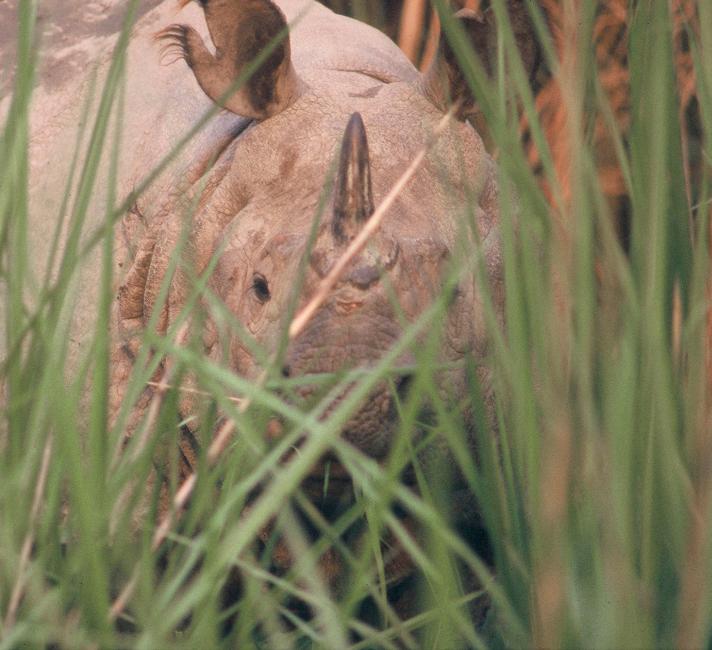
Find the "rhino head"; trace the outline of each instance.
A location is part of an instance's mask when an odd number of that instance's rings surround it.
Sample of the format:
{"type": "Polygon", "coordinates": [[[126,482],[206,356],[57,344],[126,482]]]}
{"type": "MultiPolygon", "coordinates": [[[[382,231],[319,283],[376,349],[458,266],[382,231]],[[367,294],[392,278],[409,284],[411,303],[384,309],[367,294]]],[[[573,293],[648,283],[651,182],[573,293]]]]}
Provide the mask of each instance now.
{"type": "MultiPolygon", "coordinates": [[[[410,236],[386,226],[373,234],[364,250],[349,262],[322,304],[297,337],[288,342],[281,369],[285,377],[305,377],[327,373],[339,373],[356,368],[367,369],[378,362],[402,336],[404,329],[442,295],[453,243],[432,228],[410,236]]],[[[342,140],[331,202],[312,248],[308,248],[309,232],[277,232],[253,251],[254,263],[236,292],[250,297],[235,306],[236,313],[267,349],[275,349],[283,330],[295,287],[301,288],[296,304],[297,313],[313,298],[321,283],[375,210],[367,132],[361,115],[357,111],[350,116],[342,140]],[[296,275],[305,255],[309,256],[302,282],[297,282],[296,275]]],[[[405,394],[410,375],[404,374],[395,379],[396,392],[385,382],[377,387],[347,423],[342,436],[367,455],[382,459],[389,451],[397,421],[394,399],[405,394]]],[[[439,362],[459,361],[485,340],[475,306],[474,287],[470,277],[462,280],[450,300],[439,362]]],[[[244,344],[237,341],[231,367],[242,374],[253,375],[258,370],[244,344]]],[[[463,378],[451,372],[446,383],[452,398],[462,394],[463,378]]],[[[406,351],[399,360],[402,366],[413,365],[415,355],[406,351]]],[[[301,398],[309,398],[315,390],[307,384],[297,390],[301,398]]],[[[239,243],[242,251],[250,244],[239,243]]]]}
{"type": "MultiPolygon", "coordinates": [[[[418,73],[387,38],[360,23],[338,16],[315,4],[287,35],[286,16],[296,17],[303,5],[292,0],[236,2],[204,0],[202,4],[213,51],[194,26],[172,25],[157,35],[188,64],[201,90],[227,110],[219,118],[227,124],[220,137],[206,136],[198,173],[179,175],[162,194],[142,198],[139,208],[149,224],[119,296],[118,319],[124,342],[119,355],[130,358],[135,353],[125,341],[149,324],[174,249],[187,230],[185,250],[156,324],[165,333],[184,305],[192,278],[212,267],[208,288],[263,349],[277,352],[291,307],[301,309],[389,190],[426,143],[453,101],[455,114],[362,252],[352,259],[317,312],[283,352],[282,373],[291,378],[372,367],[398,340],[407,327],[442,296],[453,255],[466,248],[486,261],[462,274],[449,300],[436,361],[450,366],[437,376],[442,388],[455,403],[467,390],[462,360],[467,355],[482,356],[487,346],[479,280],[490,283],[498,306],[502,295],[495,170],[479,136],[465,118],[472,112],[473,100],[447,46],[425,75],[418,73]],[[254,56],[272,46],[260,69],[234,93],[231,88],[254,56]],[[310,236],[323,188],[331,182],[333,187],[315,238],[310,236]],[[467,205],[473,210],[475,231],[466,224],[467,205]],[[184,206],[190,204],[192,217],[186,220],[184,206]],[[232,113],[252,118],[239,123],[232,113]],[[487,277],[476,279],[483,267],[487,277]]],[[[398,422],[394,399],[408,388],[407,373],[395,381],[395,392],[385,383],[377,386],[344,426],[343,437],[364,453],[379,460],[388,454],[398,422]]],[[[222,330],[207,317],[203,339],[207,355],[244,377],[258,379],[263,367],[246,337],[222,330]]],[[[488,24],[467,13],[459,15],[476,42],[492,43],[481,32],[488,24]]],[[[414,362],[414,355],[406,351],[397,361],[406,367],[414,362]]],[[[298,391],[301,399],[309,399],[314,390],[307,385],[298,391]]],[[[116,361],[120,377],[127,377],[125,359],[116,361]]]]}

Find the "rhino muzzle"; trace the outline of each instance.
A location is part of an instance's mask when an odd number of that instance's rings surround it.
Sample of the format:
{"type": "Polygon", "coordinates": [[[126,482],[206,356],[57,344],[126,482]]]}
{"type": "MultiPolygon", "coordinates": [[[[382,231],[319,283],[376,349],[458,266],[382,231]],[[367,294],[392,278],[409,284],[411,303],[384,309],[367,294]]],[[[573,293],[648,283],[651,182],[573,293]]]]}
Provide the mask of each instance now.
{"type": "MultiPolygon", "coordinates": [[[[381,311],[368,301],[353,308],[354,301],[348,303],[346,314],[335,298],[316,314],[313,321],[304,333],[288,347],[283,373],[291,377],[299,376],[308,381],[309,376],[325,373],[339,373],[359,368],[368,371],[392,345],[396,343],[401,333],[393,314],[386,311],[390,306],[381,303],[381,311]]],[[[364,453],[375,458],[382,458],[388,453],[397,423],[396,399],[404,396],[403,391],[393,390],[392,386],[405,386],[407,382],[399,376],[393,383],[380,381],[353,414],[342,430],[343,437],[364,453]]],[[[322,392],[306,382],[295,393],[307,404],[322,392]]],[[[348,396],[353,388],[352,383],[335,396],[325,412],[325,418],[348,396]]],[[[411,359],[404,357],[398,365],[406,366],[411,359]]]]}

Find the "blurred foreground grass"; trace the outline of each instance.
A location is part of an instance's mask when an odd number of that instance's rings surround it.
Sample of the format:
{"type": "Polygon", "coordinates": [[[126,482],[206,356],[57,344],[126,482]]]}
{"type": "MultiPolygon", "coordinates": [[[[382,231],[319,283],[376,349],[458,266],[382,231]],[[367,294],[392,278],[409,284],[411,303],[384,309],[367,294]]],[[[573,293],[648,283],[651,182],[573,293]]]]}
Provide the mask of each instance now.
{"type": "MultiPolygon", "coordinates": [[[[323,403],[304,413],[283,402],[285,380],[274,376],[262,387],[249,385],[202,358],[197,348],[148,337],[158,352],[175,359],[175,384],[188,369],[213,399],[203,412],[203,426],[210,431],[217,409],[234,419],[238,436],[214,468],[200,457],[197,487],[185,516],[158,553],[151,549],[152,524],[134,534],[130,519],[154,457],[177,440],[175,391],[168,391],[142,448],[131,446],[117,458],[123,428],[106,423],[112,235],[87,239],[83,229],[100,158],[116,156],[109,116],[120,108],[123,39],[119,42],[90,133],[67,169],[68,238],[56,252],[59,273],[33,277],[28,244],[28,117],[36,62],[33,2],[20,3],[18,72],[0,143],[0,237],[5,325],[0,470],[0,648],[60,646],[65,647],[359,647],[711,647],[712,425],[709,336],[709,169],[712,126],[712,6],[699,2],[699,31],[688,34],[696,74],[701,147],[698,182],[691,192],[686,185],[671,32],[667,3],[646,0],[632,7],[629,47],[631,129],[615,150],[628,186],[630,225],[629,254],[621,248],[596,172],[589,117],[593,109],[607,115],[606,97],[589,51],[595,3],[581,4],[572,66],[550,64],[565,84],[571,157],[566,192],[533,111],[533,98],[506,28],[499,44],[500,67],[510,82],[488,83],[455,32],[455,46],[475,90],[499,156],[506,277],[506,327],[499,331],[489,306],[497,423],[488,422],[474,379],[471,402],[454,412],[443,403],[435,385],[430,345],[419,346],[410,392],[402,405],[402,425],[392,458],[381,468],[339,442],[338,431],[359,398],[381,379],[395,376],[394,353],[377,366],[327,419],[319,419],[323,403]],[[433,436],[443,436],[478,499],[491,547],[491,568],[473,552],[443,514],[449,498],[447,479],[421,484],[420,497],[398,484],[399,471],[416,457],[406,434],[426,401],[436,414],[433,436]],[[88,240],[104,252],[98,320],[85,356],[68,377],[66,363],[73,294],[88,240]],[[295,490],[315,457],[331,449],[354,478],[357,502],[333,521],[327,521],[295,490]],[[417,590],[419,615],[401,622],[387,601],[380,543],[385,538],[405,546],[424,578],[417,590]],[[545,196],[521,149],[516,104],[528,113],[552,195],[545,196]],[[347,566],[342,593],[333,598],[316,572],[319,555],[335,545],[347,566]],[[494,605],[483,631],[473,624],[469,606],[480,590],[468,576],[476,575],[494,605]],[[109,609],[121,586],[135,573],[139,581],[117,627],[109,621],[109,609]],[[233,568],[243,575],[243,593],[229,612],[221,609],[221,587],[233,568]],[[298,559],[280,576],[267,571],[280,534],[298,559]],[[287,421],[284,442],[268,450],[260,431],[275,412],[287,421]],[[463,453],[468,424],[464,412],[474,413],[480,452],[477,465],[463,453]],[[310,446],[287,463],[277,460],[307,430],[310,446]],[[403,510],[425,532],[416,544],[394,512],[403,510]],[[246,511],[245,502],[257,483],[264,486],[260,500],[246,511]],[[250,396],[252,405],[242,414],[230,398],[250,396]],[[360,525],[359,543],[346,546],[341,538],[360,525]],[[306,603],[313,615],[299,619],[290,604],[306,603]],[[221,623],[236,612],[236,624],[228,634],[221,623]],[[266,541],[260,537],[271,519],[276,532],[266,541]],[[301,521],[306,518],[313,536],[308,543],[301,521]]],[[[406,350],[423,329],[435,346],[445,306],[444,299],[410,329],[398,347],[406,350]]],[[[106,222],[119,216],[111,178],[106,222]]],[[[473,259],[463,256],[453,274],[472,271],[473,259]]],[[[156,366],[148,366],[132,383],[136,392],[156,366]]],[[[355,378],[337,376],[334,391],[355,378]]]]}

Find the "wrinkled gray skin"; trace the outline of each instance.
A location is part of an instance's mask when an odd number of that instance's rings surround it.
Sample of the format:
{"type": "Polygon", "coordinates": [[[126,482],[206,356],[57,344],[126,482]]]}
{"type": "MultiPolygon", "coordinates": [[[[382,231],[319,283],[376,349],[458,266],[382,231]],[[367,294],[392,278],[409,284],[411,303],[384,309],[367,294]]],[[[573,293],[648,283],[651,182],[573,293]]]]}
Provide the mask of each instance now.
{"type": "MultiPolygon", "coordinates": [[[[119,404],[136,349],[136,336],[147,324],[171,254],[184,228],[189,232],[184,258],[199,273],[219,247],[223,250],[209,286],[268,351],[276,345],[319,197],[337,156],[345,127],[354,111],[360,113],[367,132],[374,202],[377,206],[420,149],[444,113],[446,91],[422,77],[389,39],[366,25],[338,15],[309,0],[280,0],[277,4],[290,22],[301,16],[290,32],[291,62],[298,81],[285,107],[252,122],[227,110],[221,111],[138,201],[118,228],[115,261],[119,282],[112,384],[114,405],[119,404]],[[265,280],[270,292],[269,300],[262,299],[255,277],[265,280]],[[192,221],[187,216],[195,201],[199,206],[192,221]]],[[[490,281],[501,296],[494,166],[470,124],[454,119],[387,215],[380,230],[364,252],[351,264],[321,309],[287,351],[284,371],[292,376],[374,364],[398,338],[403,329],[392,303],[394,295],[407,321],[412,321],[440,295],[449,257],[463,240],[476,253],[462,220],[466,195],[478,197],[477,221],[490,281]]],[[[180,10],[169,0],[147,15],[136,28],[129,54],[119,193],[121,197],[135,186],[213,103],[200,88],[190,67],[182,61],[162,65],[154,32],[176,22],[194,27],[212,48],[203,13],[195,2],[180,10]]],[[[58,157],[65,159],[78,122],[77,87],[66,90],[68,98],[39,94],[36,113],[53,116],[34,126],[33,173],[38,190],[33,201],[47,212],[53,207],[50,192],[59,184],[58,157]]],[[[440,361],[457,361],[470,352],[481,357],[486,345],[480,300],[471,276],[463,276],[448,315],[440,361]]],[[[379,458],[389,450],[394,416],[390,395],[380,386],[348,424],[343,436],[367,454],[379,458]]],[[[346,247],[333,237],[329,204],[297,306],[305,305],[323,274],[346,247]]],[[[78,294],[78,314],[72,356],[78,357],[93,322],[98,261],[95,255],[78,294]]],[[[171,283],[167,305],[158,322],[164,333],[183,305],[187,288],[186,276],[178,272],[171,283]]],[[[254,379],[261,369],[236,337],[228,345],[231,370],[254,379]]],[[[456,401],[466,387],[461,369],[442,374],[442,388],[456,401]]],[[[209,323],[204,334],[207,354],[222,362],[223,342],[209,323]]],[[[39,258],[47,242],[38,237],[39,258]]],[[[97,224],[103,214],[98,198],[97,224]]]]}

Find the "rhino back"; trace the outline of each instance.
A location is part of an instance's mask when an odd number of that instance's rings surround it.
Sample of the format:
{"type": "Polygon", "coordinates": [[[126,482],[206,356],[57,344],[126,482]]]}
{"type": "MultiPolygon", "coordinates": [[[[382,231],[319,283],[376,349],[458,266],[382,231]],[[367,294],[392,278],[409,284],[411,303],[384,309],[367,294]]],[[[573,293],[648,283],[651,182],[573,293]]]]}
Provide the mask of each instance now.
{"type": "Polygon", "coordinates": [[[383,33],[359,21],[336,14],[319,3],[302,0],[277,0],[278,4],[291,24],[292,56],[297,71],[322,70],[348,70],[370,75],[378,79],[390,81],[400,80],[413,82],[418,79],[419,74],[401,50],[383,33]]]}

